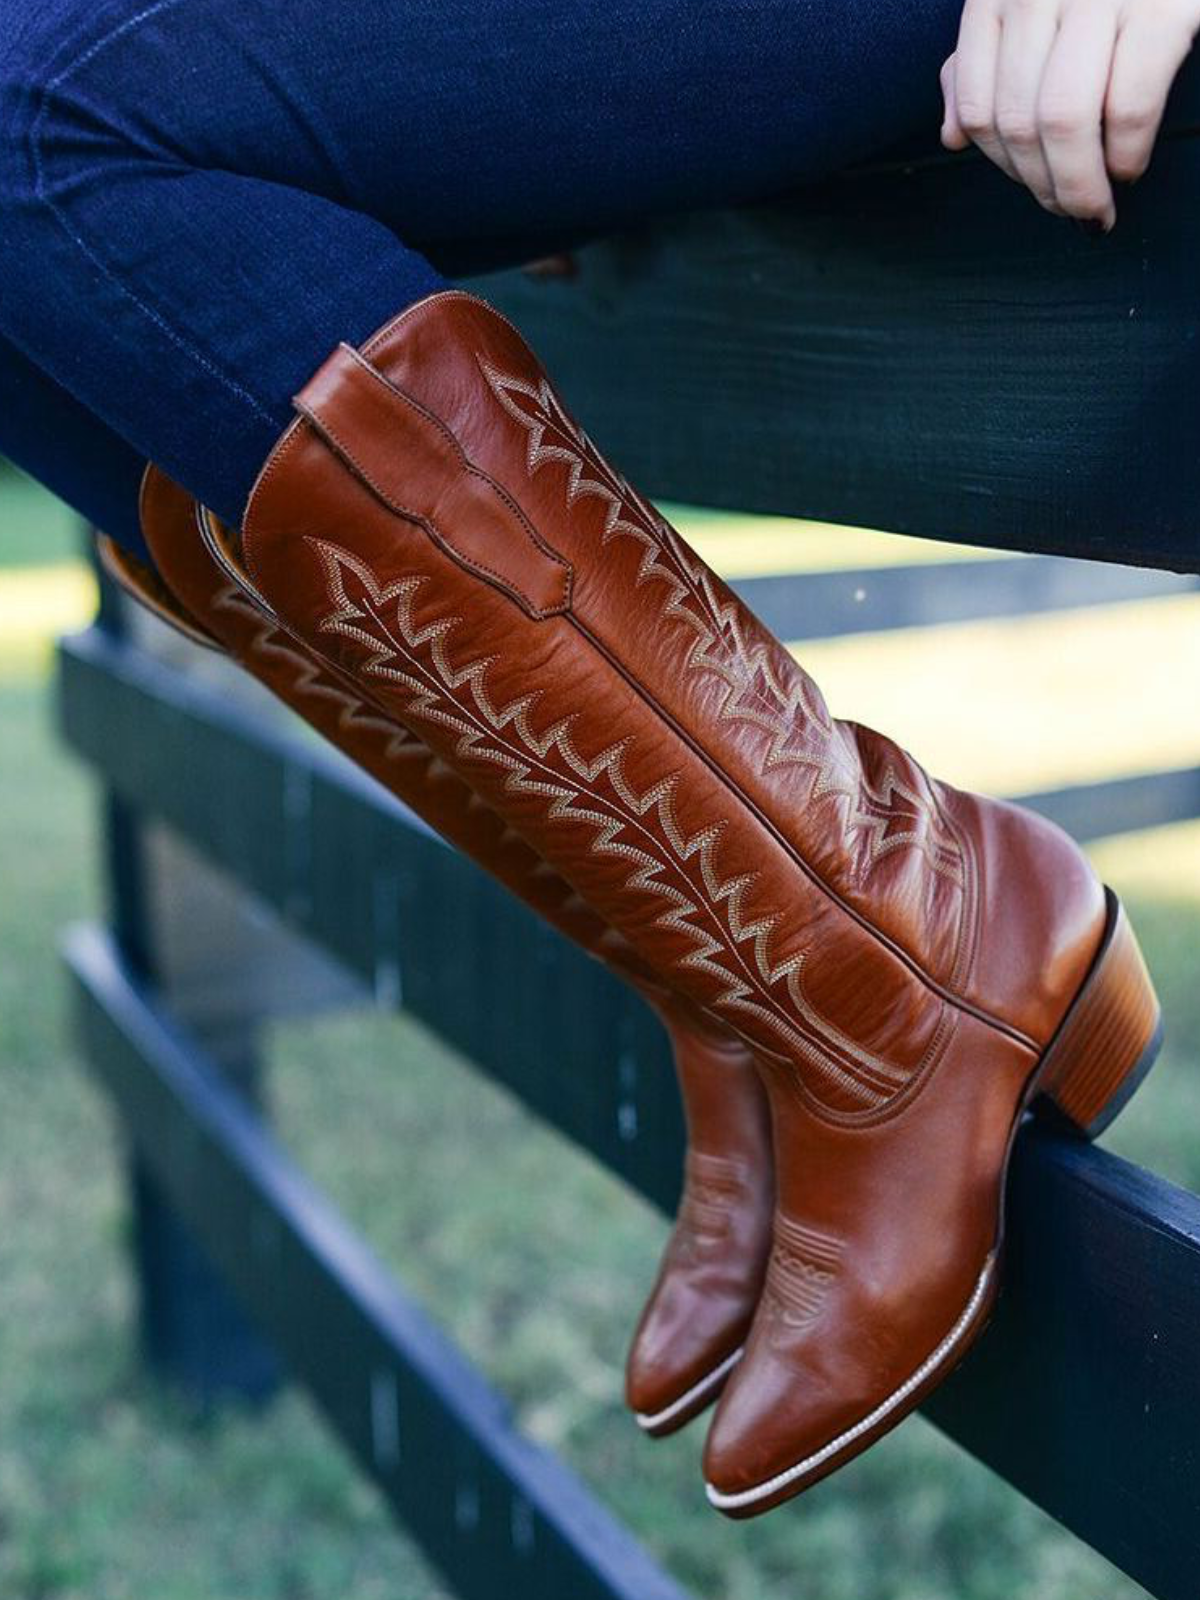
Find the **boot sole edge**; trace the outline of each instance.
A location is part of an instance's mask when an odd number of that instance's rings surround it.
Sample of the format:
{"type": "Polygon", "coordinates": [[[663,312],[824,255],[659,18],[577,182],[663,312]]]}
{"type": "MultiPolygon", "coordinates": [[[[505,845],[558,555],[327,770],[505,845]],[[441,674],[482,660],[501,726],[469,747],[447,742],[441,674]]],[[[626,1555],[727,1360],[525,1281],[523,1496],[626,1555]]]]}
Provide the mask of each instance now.
{"type": "Polygon", "coordinates": [[[663,1437],[684,1426],[709,1404],[743,1355],[743,1346],[739,1347],[668,1405],[653,1413],[634,1411],[634,1418],[638,1426],[651,1437],[663,1437]]]}

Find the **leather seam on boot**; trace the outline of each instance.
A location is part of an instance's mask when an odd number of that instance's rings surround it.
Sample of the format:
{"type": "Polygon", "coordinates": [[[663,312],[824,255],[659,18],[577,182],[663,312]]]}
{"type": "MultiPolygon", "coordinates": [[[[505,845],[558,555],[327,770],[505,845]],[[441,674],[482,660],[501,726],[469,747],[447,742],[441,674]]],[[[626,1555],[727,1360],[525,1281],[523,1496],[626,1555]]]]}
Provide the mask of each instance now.
{"type": "MultiPolygon", "coordinates": [[[[659,705],[650,707],[709,770],[737,801],[743,803],[770,834],[786,856],[793,861],[813,886],[905,966],[922,985],[945,1002],[1038,1055],[1044,1047],[1020,1030],[992,1015],[966,998],[949,991],[941,982],[922,970],[917,960],[843,898],[831,885],[827,884],[784,837],[780,829],[762,810],[756,801],[659,705]]],[[[646,705],[650,704],[634,679],[574,612],[564,618],[596,649],[646,705]]]]}
{"type": "Polygon", "coordinates": [[[461,550],[433,516],[398,501],[322,412],[307,398],[311,383],[293,399],[297,410],[390,511],[415,523],[452,559],[492,583],[539,620],[568,612],[572,599],[573,571],[570,563],[546,541],[509,489],[472,459],[447,423],[391,381],[350,345],[342,343],[337,353],[349,360],[387,396],[390,402],[402,405],[436,429],[457,458],[461,471],[495,494],[522,529],[530,545],[560,570],[561,596],[552,606],[540,606],[506,574],[476,555],[461,550]]]}

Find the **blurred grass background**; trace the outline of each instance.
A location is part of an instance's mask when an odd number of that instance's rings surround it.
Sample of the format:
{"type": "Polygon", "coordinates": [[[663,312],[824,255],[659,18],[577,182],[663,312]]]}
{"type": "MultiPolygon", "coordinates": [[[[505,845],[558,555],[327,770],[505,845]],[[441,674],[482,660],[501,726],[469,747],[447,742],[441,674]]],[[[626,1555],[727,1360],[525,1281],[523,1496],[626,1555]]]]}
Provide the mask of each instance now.
{"type": "MultiPolygon", "coordinates": [[[[72,1052],[54,946],[61,927],[97,907],[94,797],[88,779],[55,744],[50,703],[51,637],[87,620],[92,597],[73,517],[27,480],[0,469],[0,1296],[0,1597],[4,1600],[260,1600],[435,1600],[440,1583],[296,1393],[265,1409],[196,1416],[149,1382],[136,1363],[120,1151],[104,1104],[72,1052]]],[[[360,1013],[276,1028],[271,1045],[270,1101],[286,1141],[458,1341],[512,1399],[524,1427],[563,1454],[699,1596],[745,1600],[1129,1600],[1143,1593],[916,1417],[836,1477],[765,1520],[731,1525],[706,1509],[697,1470],[700,1428],[661,1444],[644,1441],[618,1406],[624,1346],[666,1234],[663,1221],[405,1018],[360,1013]]],[[[887,728],[945,777],[1006,792],[1199,758],[1200,596],[1053,616],[816,642],[802,653],[838,713],[887,728]]],[[[1169,1044],[1147,1087],[1105,1139],[1116,1150],[1200,1189],[1200,822],[1096,844],[1093,859],[1128,901],[1165,1001],[1169,1044]]],[[[693,512],[684,529],[727,573],[944,559],[945,548],[876,535],[693,512]]]]}

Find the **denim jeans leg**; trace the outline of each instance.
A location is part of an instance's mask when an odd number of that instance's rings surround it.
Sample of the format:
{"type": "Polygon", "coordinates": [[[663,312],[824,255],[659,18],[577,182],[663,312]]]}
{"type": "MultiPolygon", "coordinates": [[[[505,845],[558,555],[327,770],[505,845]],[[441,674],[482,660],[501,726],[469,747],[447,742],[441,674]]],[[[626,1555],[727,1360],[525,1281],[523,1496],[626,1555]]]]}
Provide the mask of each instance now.
{"type": "Polygon", "coordinates": [[[8,342],[0,338],[0,453],[47,487],[93,525],[107,533],[142,559],[149,559],[139,528],[138,497],[145,459],[95,415],[8,342]]]}
{"type": "Polygon", "coordinates": [[[1,333],[127,440],[227,516],[238,519],[253,473],[290,417],[290,396],[340,338],[362,339],[397,308],[442,284],[439,274],[376,218],[321,194],[317,169],[330,164],[326,143],[310,128],[306,97],[287,88],[285,9],[273,7],[267,38],[242,38],[222,20],[237,9],[218,0],[163,0],[138,10],[128,3],[96,8],[91,39],[64,59],[53,50],[59,31],[78,34],[78,11],[91,0],[47,0],[35,22],[18,31],[0,90],[8,162],[0,175],[1,333]]]}
{"type": "Polygon", "coordinates": [[[290,398],[339,339],[360,342],[385,319],[444,282],[436,264],[470,259],[477,242],[595,235],[670,210],[765,199],[918,129],[937,127],[939,63],[953,44],[960,0],[611,0],[356,1],[290,0],[287,7],[240,0],[0,0],[0,333],[132,446],[232,520],[239,519],[257,467],[290,417],[290,398]]]}

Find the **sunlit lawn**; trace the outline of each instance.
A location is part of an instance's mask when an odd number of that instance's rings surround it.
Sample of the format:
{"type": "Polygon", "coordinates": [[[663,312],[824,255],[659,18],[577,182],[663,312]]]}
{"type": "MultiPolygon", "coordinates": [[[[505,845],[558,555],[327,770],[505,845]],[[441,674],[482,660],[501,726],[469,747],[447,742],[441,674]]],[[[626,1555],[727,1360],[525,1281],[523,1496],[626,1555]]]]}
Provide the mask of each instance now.
{"type": "MultiPolygon", "coordinates": [[[[96,905],[89,782],[53,742],[47,707],[46,638],[87,616],[88,580],[69,564],[70,524],[33,490],[0,476],[0,557],[20,555],[0,577],[0,1201],[0,1596],[7,1600],[192,1600],[323,1597],[422,1600],[442,1591],[302,1399],[290,1394],[259,1416],[231,1412],[199,1423],[149,1384],[134,1362],[119,1155],[103,1105],[71,1054],[53,945],[59,928],[96,905]]],[[[286,1138],[461,1343],[511,1396],[526,1427],[566,1456],[702,1596],[748,1600],[1121,1600],[1142,1593],[917,1419],[798,1503],[757,1523],[730,1525],[705,1509],[697,1475],[698,1429],[661,1445],[642,1440],[617,1405],[623,1347],[662,1240],[664,1223],[405,1020],[367,1014],[279,1028],[272,1043],[272,1101],[286,1138]]],[[[1014,791],[1125,769],[1200,761],[1200,720],[1194,715],[1200,599],[815,645],[803,649],[836,710],[897,731],[945,775],[1014,791]]],[[[1165,999],[1170,1041],[1162,1062],[1107,1142],[1200,1188],[1200,984],[1200,823],[1096,845],[1095,860],[1129,902],[1165,999]]],[[[736,525],[740,563],[836,565],[839,548],[860,565],[910,557],[896,541],[771,526],[756,547],[736,525]]],[[[698,521],[698,540],[730,541],[730,522],[698,521]]]]}

